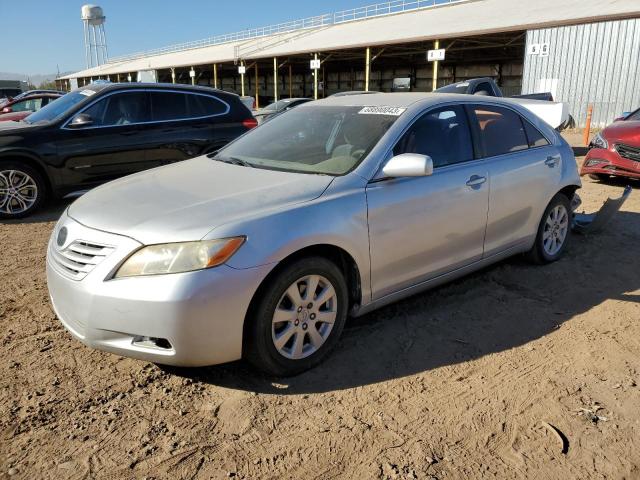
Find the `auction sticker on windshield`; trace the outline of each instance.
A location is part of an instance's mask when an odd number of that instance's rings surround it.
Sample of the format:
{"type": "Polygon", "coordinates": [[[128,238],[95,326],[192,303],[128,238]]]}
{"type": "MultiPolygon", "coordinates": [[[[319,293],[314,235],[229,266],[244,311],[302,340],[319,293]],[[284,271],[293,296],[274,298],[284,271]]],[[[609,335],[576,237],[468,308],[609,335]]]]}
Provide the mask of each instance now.
{"type": "Polygon", "coordinates": [[[395,107],[383,106],[369,106],[364,108],[358,112],[359,114],[382,115],[399,116],[406,111],[406,108],[395,107]]]}

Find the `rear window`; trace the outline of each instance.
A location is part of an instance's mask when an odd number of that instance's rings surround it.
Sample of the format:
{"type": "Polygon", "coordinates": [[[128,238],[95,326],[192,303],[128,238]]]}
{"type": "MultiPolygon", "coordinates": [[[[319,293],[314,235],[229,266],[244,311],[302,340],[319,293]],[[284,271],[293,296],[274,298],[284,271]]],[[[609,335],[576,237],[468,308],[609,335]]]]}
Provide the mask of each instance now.
{"type": "Polygon", "coordinates": [[[480,138],[480,142],[483,147],[484,152],[484,156],[489,157],[506,154],[528,149],[529,144],[520,115],[506,108],[495,106],[481,105],[471,107],[471,111],[477,124],[480,138]]]}

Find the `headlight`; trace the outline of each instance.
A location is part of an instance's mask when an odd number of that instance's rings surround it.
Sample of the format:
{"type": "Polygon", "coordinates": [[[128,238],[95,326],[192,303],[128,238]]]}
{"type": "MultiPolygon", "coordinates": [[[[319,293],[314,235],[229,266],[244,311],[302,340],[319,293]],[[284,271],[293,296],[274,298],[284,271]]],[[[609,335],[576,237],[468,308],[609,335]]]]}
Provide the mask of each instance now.
{"type": "Polygon", "coordinates": [[[187,272],[209,268],[223,264],[236,252],[245,241],[245,236],[232,238],[191,242],[162,244],[143,247],[130,256],[117,271],[115,278],[149,275],[154,275],[187,272]]]}
{"type": "Polygon", "coordinates": [[[594,148],[607,149],[608,149],[608,143],[606,139],[600,134],[602,133],[599,133],[592,139],[591,144],[594,148]]]}

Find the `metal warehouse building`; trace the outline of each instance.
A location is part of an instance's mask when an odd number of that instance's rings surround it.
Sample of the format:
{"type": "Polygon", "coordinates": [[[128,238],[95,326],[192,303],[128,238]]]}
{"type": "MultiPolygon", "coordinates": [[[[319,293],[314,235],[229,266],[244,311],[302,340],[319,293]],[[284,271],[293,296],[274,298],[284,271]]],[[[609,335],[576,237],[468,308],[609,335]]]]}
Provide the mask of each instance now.
{"type": "Polygon", "coordinates": [[[379,4],[215,37],[110,59],[109,63],[57,79],[61,86],[72,89],[100,78],[115,81],[157,81],[206,85],[256,97],[260,104],[280,98],[310,96],[322,97],[346,90],[396,91],[400,90],[427,91],[451,83],[475,77],[493,77],[507,95],[551,91],[557,100],[567,102],[578,126],[583,126],[588,105],[593,105],[593,123],[601,127],[622,113],[640,107],[640,0],[396,0],[379,4]],[[444,48],[445,60],[428,62],[427,51],[444,48]]]}

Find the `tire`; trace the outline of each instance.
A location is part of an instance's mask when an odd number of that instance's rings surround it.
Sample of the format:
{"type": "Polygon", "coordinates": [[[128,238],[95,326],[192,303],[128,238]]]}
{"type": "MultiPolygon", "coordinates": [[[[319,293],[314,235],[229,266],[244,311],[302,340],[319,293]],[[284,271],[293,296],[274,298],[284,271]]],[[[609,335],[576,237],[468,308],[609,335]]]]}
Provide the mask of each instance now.
{"type": "Polygon", "coordinates": [[[337,344],[347,318],[348,306],[348,288],[342,272],[333,262],[321,257],[307,257],[299,260],[287,266],[270,278],[266,288],[262,293],[250,315],[243,356],[256,368],[270,375],[282,377],[296,375],[313,367],[322,361],[337,344]],[[317,285],[312,298],[306,291],[309,285],[317,285]],[[300,298],[296,301],[291,300],[295,294],[296,285],[300,298]],[[323,294],[327,293],[322,304],[316,302],[323,294]],[[283,321],[273,321],[277,313],[283,321]],[[333,297],[329,288],[333,288],[333,297]]]}
{"type": "Polygon", "coordinates": [[[560,259],[564,253],[570,240],[571,234],[571,209],[569,199],[564,195],[559,193],[555,195],[545,210],[539,225],[534,245],[526,255],[531,262],[537,264],[546,264],[554,262],[560,259]],[[555,246],[553,242],[554,238],[557,240],[555,246]],[[557,221],[553,219],[555,214],[556,216],[557,221]]]}
{"type": "Polygon", "coordinates": [[[7,219],[15,219],[27,217],[36,211],[42,204],[46,196],[46,183],[42,175],[35,169],[29,165],[20,161],[8,161],[4,162],[0,162],[0,218],[7,219]]]}
{"type": "Polygon", "coordinates": [[[610,177],[609,175],[603,174],[588,174],[589,178],[596,181],[603,182],[607,181],[610,177]]]}

